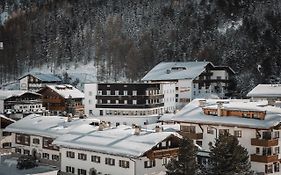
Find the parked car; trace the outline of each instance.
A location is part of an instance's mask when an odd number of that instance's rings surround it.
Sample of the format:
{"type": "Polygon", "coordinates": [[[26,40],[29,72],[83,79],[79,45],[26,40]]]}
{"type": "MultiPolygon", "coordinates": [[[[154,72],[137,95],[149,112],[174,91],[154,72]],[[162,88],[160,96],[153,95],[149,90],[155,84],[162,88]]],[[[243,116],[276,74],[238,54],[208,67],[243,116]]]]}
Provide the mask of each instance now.
{"type": "Polygon", "coordinates": [[[17,161],[17,168],[20,169],[27,169],[32,168],[38,166],[38,164],[36,160],[33,156],[27,155],[23,155],[19,157],[17,161]]]}

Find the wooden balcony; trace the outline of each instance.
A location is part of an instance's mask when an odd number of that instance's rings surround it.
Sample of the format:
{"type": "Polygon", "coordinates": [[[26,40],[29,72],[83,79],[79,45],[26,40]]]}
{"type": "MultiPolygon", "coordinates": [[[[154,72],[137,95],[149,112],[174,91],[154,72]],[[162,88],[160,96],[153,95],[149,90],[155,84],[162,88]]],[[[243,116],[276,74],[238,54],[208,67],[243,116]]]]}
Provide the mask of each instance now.
{"type": "Polygon", "coordinates": [[[167,157],[173,157],[178,155],[179,149],[180,148],[167,148],[169,149],[154,150],[150,151],[147,155],[147,156],[149,159],[153,159],[167,157]]]}
{"type": "Polygon", "coordinates": [[[260,139],[254,138],[252,139],[251,140],[251,145],[258,146],[269,147],[273,146],[277,146],[278,144],[278,139],[269,139],[271,140],[264,139],[260,139]]]}
{"type": "Polygon", "coordinates": [[[188,138],[193,140],[202,139],[203,139],[203,133],[193,133],[181,131],[180,133],[183,137],[188,138]]]}
{"type": "Polygon", "coordinates": [[[256,162],[267,163],[279,161],[278,159],[278,155],[260,155],[252,154],[251,157],[251,161],[256,162]]]}

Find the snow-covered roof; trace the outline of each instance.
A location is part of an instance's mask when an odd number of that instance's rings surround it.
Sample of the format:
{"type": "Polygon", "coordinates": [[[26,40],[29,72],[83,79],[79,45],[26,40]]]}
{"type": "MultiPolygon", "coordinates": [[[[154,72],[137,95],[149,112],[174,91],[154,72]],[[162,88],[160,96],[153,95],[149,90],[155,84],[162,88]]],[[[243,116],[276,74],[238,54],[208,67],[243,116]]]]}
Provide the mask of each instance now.
{"type": "Polygon", "coordinates": [[[134,129],[130,126],[121,125],[117,127],[113,128],[107,128],[101,131],[97,131],[97,127],[89,125],[81,125],[75,128],[66,134],[62,136],[57,138],[53,143],[59,146],[76,149],[80,149],[98,152],[109,154],[118,155],[128,157],[138,157],[143,156],[146,152],[150,150],[154,147],[160,142],[164,140],[172,135],[180,137],[177,133],[173,132],[158,132],[150,131],[143,129],[139,135],[134,135],[134,129]]]}
{"type": "Polygon", "coordinates": [[[70,98],[74,99],[72,98],[84,98],[84,93],[79,90],[71,85],[47,85],[47,87],[51,89],[57,93],[61,96],[66,99],[70,98]]]}
{"type": "Polygon", "coordinates": [[[57,76],[53,74],[49,74],[43,73],[35,72],[33,73],[29,73],[19,78],[20,79],[21,79],[29,75],[31,75],[35,77],[44,82],[61,82],[62,80],[57,76]]]}
{"type": "Polygon", "coordinates": [[[190,79],[193,79],[200,75],[205,69],[205,67],[209,64],[213,64],[209,62],[162,62],[157,65],[145,75],[142,79],[142,81],[151,81],[156,80],[154,81],[160,80],[158,81],[169,80],[190,79]]]}
{"type": "Polygon", "coordinates": [[[172,119],[175,115],[174,113],[165,113],[167,114],[163,114],[159,119],[159,121],[171,121],[172,119]]]}
{"type": "Polygon", "coordinates": [[[281,97],[281,84],[260,84],[258,85],[247,94],[248,97],[281,97]]]}
{"type": "Polygon", "coordinates": [[[70,122],[67,121],[67,117],[55,116],[43,116],[36,114],[32,114],[28,116],[27,116],[22,119],[17,121],[11,125],[7,126],[5,130],[8,132],[20,133],[34,135],[38,135],[48,137],[55,138],[70,131],[74,128],[81,124],[87,123],[86,124],[88,125],[93,122],[99,122],[99,120],[90,118],[84,119],[74,119],[70,122]]]}
{"type": "Polygon", "coordinates": [[[4,100],[14,96],[17,97],[21,96],[25,94],[32,94],[40,96],[42,95],[34,92],[19,90],[0,90],[0,100],[4,100]]]}
{"type": "MultiPolygon", "coordinates": [[[[199,107],[199,100],[195,99],[190,103],[185,106],[181,111],[177,113],[173,119],[174,121],[190,123],[206,124],[215,125],[238,126],[247,128],[264,129],[268,129],[278,125],[281,121],[281,108],[271,106],[267,106],[267,101],[257,102],[242,101],[232,100],[225,101],[225,104],[223,104],[223,108],[230,109],[240,109],[243,111],[266,111],[265,119],[264,120],[245,118],[234,116],[221,116],[223,117],[209,115],[205,115],[203,112],[202,107],[199,107]]],[[[206,108],[216,108],[216,102],[222,100],[206,100],[206,108]]]]}

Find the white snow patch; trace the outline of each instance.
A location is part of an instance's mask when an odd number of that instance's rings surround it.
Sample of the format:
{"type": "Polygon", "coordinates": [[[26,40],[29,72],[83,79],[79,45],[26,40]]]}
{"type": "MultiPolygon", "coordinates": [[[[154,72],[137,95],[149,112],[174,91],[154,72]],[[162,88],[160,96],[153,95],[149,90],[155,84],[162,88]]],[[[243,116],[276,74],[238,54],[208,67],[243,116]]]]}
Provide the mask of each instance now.
{"type": "Polygon", "coordinates": [[[218,29],[217,29],[219,33],[224,34],[230,29],[237,30],[243,25],[243,20],[241,19],[237,21],[229,21],[218,27],[218,29]]]}

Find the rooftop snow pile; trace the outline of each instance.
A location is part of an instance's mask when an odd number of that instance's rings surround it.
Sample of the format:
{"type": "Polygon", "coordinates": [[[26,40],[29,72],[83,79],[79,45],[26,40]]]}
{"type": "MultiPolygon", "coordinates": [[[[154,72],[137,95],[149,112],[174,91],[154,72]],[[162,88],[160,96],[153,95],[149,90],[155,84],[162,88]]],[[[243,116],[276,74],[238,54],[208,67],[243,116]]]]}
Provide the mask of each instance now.
{"type": "MultiPolygon", "coordinates": [[[[221,117],[210,115],[205,115],[203,112],[202,107],[199,107],[199,100],[195,99],[190,103],[183,108],[179,113],[177,113],[173,119],[175,121],[190,123],[207,124],[233,126],[237,126],[249,128],[264,129],[268,129],[278,125],[281,121],[281,108],[271,106],[267,106],[267,101],[259,102],[240,101],[234,100],[224,100],[223,108],[228,109],[246,111],[266,111],[266,115],[264,120],[245,118],[234,116],[225,116],[221,117]]],[[[206,100],[205,108],[212,108],[216,109],[217,107],[215,100],[206,100]]],[[[221,101],[223,100],[216,100],[221,101]]]]}
{"type": "Polygon", "coordinates": [[[84,93],[83,93],[79,90],[71,85],[47,85],[47,87],[48,87],[57,93],[61,96],[66,99],[73,98],[84,98],[84,93]]]}

